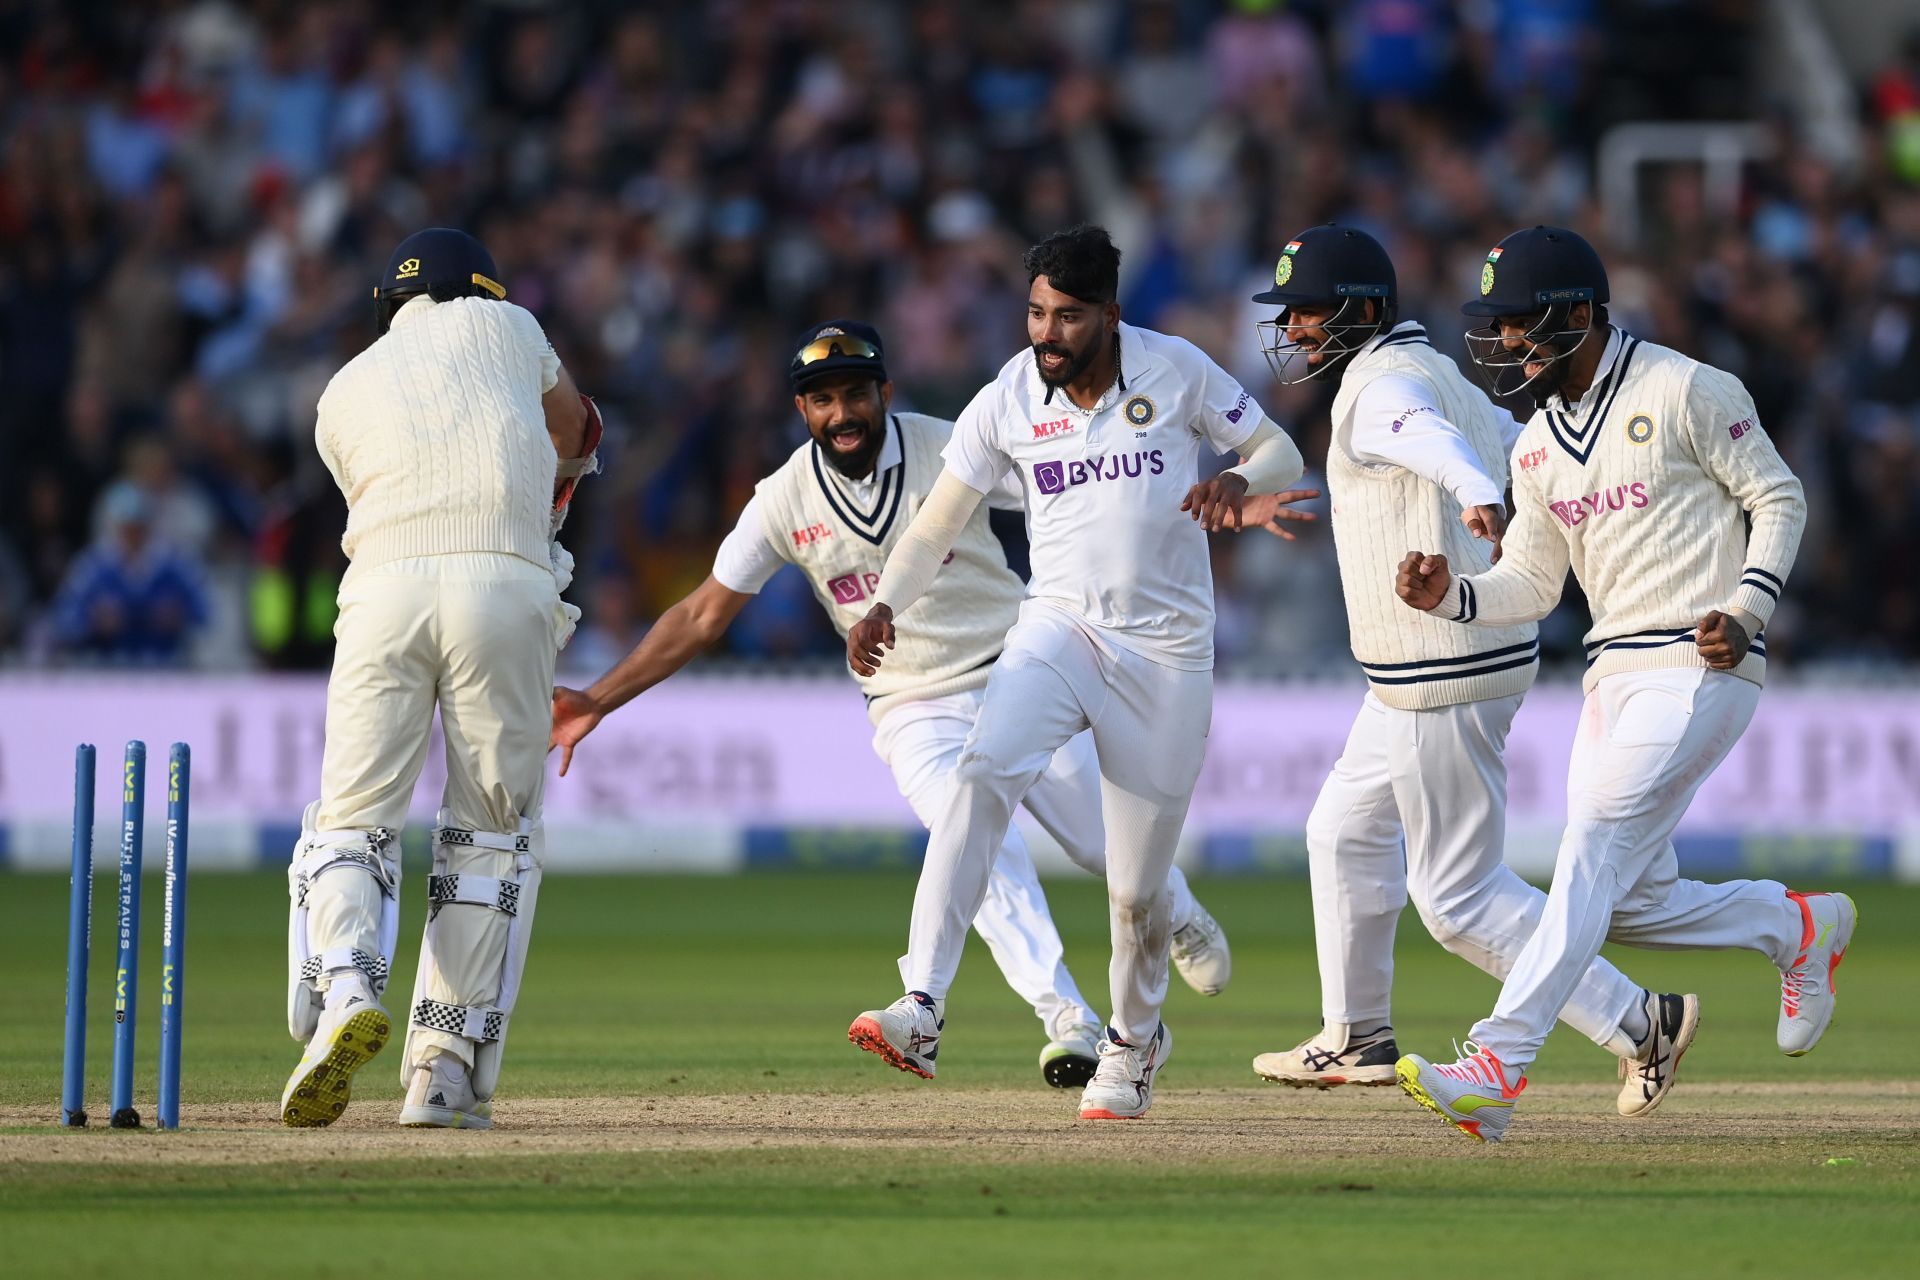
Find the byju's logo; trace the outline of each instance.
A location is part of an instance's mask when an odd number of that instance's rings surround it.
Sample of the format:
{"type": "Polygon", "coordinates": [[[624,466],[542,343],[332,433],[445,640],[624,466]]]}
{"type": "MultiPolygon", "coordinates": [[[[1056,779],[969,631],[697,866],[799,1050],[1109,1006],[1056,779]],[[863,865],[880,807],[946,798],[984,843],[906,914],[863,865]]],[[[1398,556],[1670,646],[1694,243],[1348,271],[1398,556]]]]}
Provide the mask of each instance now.
{"type": "Polygon", "coordinates": [[[1055,494],[1082,484],[1162,474],[1165,469],[1163,450],[1153,449],[1084,460],[1038,462],[1034,468],[1034,484],[1042,494],[1055,494]]]}
{"type": "Polygon", "coordinates": [[[852,573],[833,578],[827,584],[832,599],[839,605],[850,605],[865,599],[878,583],[878,574],[868,573],[852,573]]]}

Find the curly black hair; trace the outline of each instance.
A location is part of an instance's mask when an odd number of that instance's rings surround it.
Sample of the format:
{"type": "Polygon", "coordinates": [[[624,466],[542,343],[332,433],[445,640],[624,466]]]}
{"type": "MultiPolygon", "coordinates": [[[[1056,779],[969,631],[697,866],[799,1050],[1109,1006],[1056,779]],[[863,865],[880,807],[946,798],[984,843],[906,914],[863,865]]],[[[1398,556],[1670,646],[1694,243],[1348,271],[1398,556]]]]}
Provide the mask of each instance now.
{"type": "Polygon", "coordinates": [[[1117,299],[1120,253],[1106,230],[1098,225],[1084,223],[1052,234],[1023,254],[1023,265],[1029,276],[1029,283],[1043,275],[1047,277],[1052,288],[1082,301],[1103,304],[1117,299]]]}

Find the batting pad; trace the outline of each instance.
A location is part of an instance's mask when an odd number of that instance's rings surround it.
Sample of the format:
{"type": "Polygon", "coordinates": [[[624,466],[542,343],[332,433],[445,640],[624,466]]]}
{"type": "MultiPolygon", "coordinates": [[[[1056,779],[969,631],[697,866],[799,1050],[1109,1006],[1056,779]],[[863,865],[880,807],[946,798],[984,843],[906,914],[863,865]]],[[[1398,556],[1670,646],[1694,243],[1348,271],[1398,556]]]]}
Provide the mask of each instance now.
{"type": "Polygon", "coordinates": [[[429,911],[410,1012],[406,1050],[402,1057],[403,1084],[434,1050],[452,1053],[473,1068],[473,1083],[478,1099],[491,1099],[498,1081],[507,1027],[520,985],[541,874],[544,835],[537,821],[523,818],[516,834],[489,832],[459,825],[445,808],[437,817],[433,870],[429,882],[429,911]]]}
{"type": "Polygon", "coordinates": [[[378,999],[385,989],[397,943],[400,864],[393,832],[387,828],[315,830],[312,825],[319,807],[317,800],[304,810],[302,835],[289,865],[290,912],[288,938],[289,983],[288,1026],[293,1039],[305,1044],[316,1030],[331,972],[359,970],[378,999]]]}

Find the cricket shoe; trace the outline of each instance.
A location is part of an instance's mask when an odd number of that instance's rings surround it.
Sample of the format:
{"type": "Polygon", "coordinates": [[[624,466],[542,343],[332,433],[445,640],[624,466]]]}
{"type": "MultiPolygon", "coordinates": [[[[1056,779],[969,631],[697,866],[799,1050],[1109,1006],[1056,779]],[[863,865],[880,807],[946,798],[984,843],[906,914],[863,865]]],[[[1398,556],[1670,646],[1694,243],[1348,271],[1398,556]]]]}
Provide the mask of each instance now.
{"type": "Polygon", "coordinates": [[[1163,1022],[1145,1047],[1137,1047],[1122,1040],[1109,1028],[1100,1043],[1098,1065],[1082,1096],[1079,1115],[1082,1120],[1136,1119],[1144,1116],[1151,1104],[1155,1077],[1170,1055],[1172,1035],[1163,1022]]]}
{"type": "Polygon", "coordinates": [[[1095,1023],[1084,1023],[1070,1027],[1057,1039],[1050,1041],[1042,1051],[1039,1061],[1046,1083],[1053,1087],[1062,1089],[1085,1086],[1093,1076],[1098,1064],[1100,1042],[1103,1037],[1103,1028],[1095,1023]]]}
{"type": "Polygon", "coordinates": [[[1780,1013],[1777,1025],[1777,1046],[1787,1056],[1801,1056],[1813,1050],[1830,1024],[1835,1011],[1835,972],[1842,962],[1856,927],[1858,912],[1848,895],[1835,893],[1803,894],[1789,891],[1787,897],[1799,907],[1803,931],[1796,959],[1782,972],[1780,1013]]]}
{"type": "Polygon", "coordinates": [[[1623,1086],[1616,1102],[1619,1115],[1636,1119],[1652,1114],[1673,1086],[1680,1062],[1697,1033],[1700,1016],[1699,996],[1645,993],[1644,1011],[1651,1028],[1645,1041],[1639,1044],[1636,1057],[1619,1059],[1623,1086]]]}
{"type": "Polygon", "coordinates": [[[364,987],[356,987],[324,1007],[315,1032],[283,1091],[281,1110],[283,1123],[289,1127],[326,1127],[343,1114],[351,1099],[351,1076],[375,1057],[387,1043],[393,1029],[390,1016],[364,987]]]}
{"type": "Polygon", "coordinates": [[[397,1123],[410,1127],[489,1129],[493,1126],[491,1103],[477,1099],[468,1069],[461,1060],[447,1053],[434,1053],[414,1071],[397,1123]]]}
{"type": "Polygon", "coordinates": [[[1514,1104],[1527,1085],[1525,1077],[1509,1086],[1506,1070],[1493,1053],[1468,1040],[1455,1048],[1465,1056],[1450,1064],[1434,1064],[1416,1054],[1403,1056],[1395,1069],[1401,1088],[1417,1102],[1474,1138],[1487,1142],[1501,1142],[1512,1118],[1514,1104]]]}
{"type": "Polygon", "coordinates": [[[1172,935],[1170,954],[1173,965],[1187,984],[1202,995],[1211,996],[1219,994],[1230,981],[1232,968],[1230,948],[1223,930],[1207,910],[1196,902],[1194,916],[1172,935]]]}
{"type": "Polygon", "coordinates": [[[1319,1032],[1290,1050],[1259,1054],[1253,1061],[1253,1070],[1263,1078],[1297,1088],[1328,1089],[1343,1085],[1378,1087],[1396,1083],[1395,1063],[1399,1055],[1392,1028],[1384,1025],[1373,1031],[1357,1035],[1350,1034],[1345,1049],[1334,1049],[1319,1044],[1319,1032]]]}
{"type": "Polygon", "coordinates": [[[910,992],[884,1009],[868,1011],[858,1016],[849,1027],[848,1040],[862,1049],[879,1056],[898,1069],[930,1079],[935,1077],[935,1061],[944,1021],[938,1017],[934,1000],[922,992],[910,992]]]}

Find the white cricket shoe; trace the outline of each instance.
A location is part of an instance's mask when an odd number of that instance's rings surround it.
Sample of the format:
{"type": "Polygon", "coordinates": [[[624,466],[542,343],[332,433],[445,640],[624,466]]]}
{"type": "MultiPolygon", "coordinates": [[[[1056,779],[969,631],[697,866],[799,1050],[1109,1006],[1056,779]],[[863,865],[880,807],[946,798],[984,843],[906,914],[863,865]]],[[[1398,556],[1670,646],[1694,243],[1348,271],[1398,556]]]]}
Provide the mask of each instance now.
{"type": "Polygon", "coordinates": [[[1789,891],[1787,897],[1798,906],[1803,926],[1799,952],[1790,966],[1782,971],[1781,1004],[1777,1028],[1777,1046],[1787,1056],[1802,1056],[1814,1048],[1830,1024],[1835,1010],[1835,985],[1833,975],[1843,960],[1856,927],[1858,912],[1848,895],[1835,893],[1803,894],[1789,891]]]}
{"type": "Polygon", "coordinates": [[[1155,1077],[1170,1055],[1172,1035],[1163,1022],[1145,1047],[1137,1047],[1121,1040],[1109,1029],[1100,1041],[1098,1066],[1083,1092],[1080,1107],[1080,1118],[1086,1120],[1136,1119],[1144,1116],[1151,1104],[1155,1077]]]}
{"type": "Polygon", "coordinates": [[[458,1058],[446,1053],[434,1053],[414,1071],[398,1123],[410,1127],[488,1129],[492,1128],[491,1103],[476,1098],[468,1068],[458,1058]]]}
{"type": "Polygon", "coordinates": [[[1637,1118],[1652,1114],[1673,1086],[1679,1063],[1696,1036],[1700,1015],[1699,996],[1645,993],[1644,1009],[1651,1028],[1635,1057],[1620,1059],[1622,1088],[1617,1100],[1617,1110],[1622,1117],[1637,1118]]]}
{"type": "Polygon", "coordinates": [[[1202,995],[1213,996],[1224,990],[1231,978],[1232,965],[1229,945],[1223,930],[1207,910],[1196,902],[1194,916],[1173,934],[1170,951],[1172,963],[1187,984],[1202,995]]]}
{"type": "Polygon", "coordinates": [[[848,1040],[862,1049],[879,1056],[898,1069],[930,1079],[935,1077],[935,1061],[944,1021],[938,1017],[934,1001],[923,993],[910,992],[884,1009],[867,1011],[858,1016],[849,1027],[848,1040]]]}
{"type": "Polygon", "coordinates": [[[1055,1088],[1084,1087],[1094,1075],[1098,1062],[1100,1044],[1104,1036],[1104,1029],[1096,1023],[1084,1023],[1071,1026],[1057,1039],[1050,1041],[1041,1052],[1039,1061],[1046,1083],[1055,1088]]]}
{"type": "Polygon", "coordinates": [[[1346,1085],[1376,1087],[1393,1085],[1396,1081],[1395,1066],[1399,1054],[1391,1026],[1383,1026],[1363,1034],[1350,1034],[1344,1050],[1322,1046],[1317,1033],[1290,1050],[1259,1054],[1253,1061],[1253,1070],[1262,1077],[1291,1087],[1325,1089],[1346,1085]]]}
{"type": "Polygon", "coordinates": [[[1468,1040],[1455,1048],[1464,1055],[1458,1062],[1437,1065],[1416,1054],[1401,1057],[1396,1068],[1400,1087],[1413,1099],[1470,1136],[1485,1142],[1501,1142],[1512,1118],[1515,1101],[1528,1085],[1525,1076],[1509,1086],[1505,1067],[1492,1052],[1468,1040]]]}
{"type": "Polygon", "coordinates": [[[322,1012],[316,1030],[282,1093],[281,1109],[283,1123],[289,1127],[325,1127],[340,1117],[350,1102],[352,1075],[383,1049],[392,1033],[391,1017],[364,985],[342,985],[322,1012]]]}

